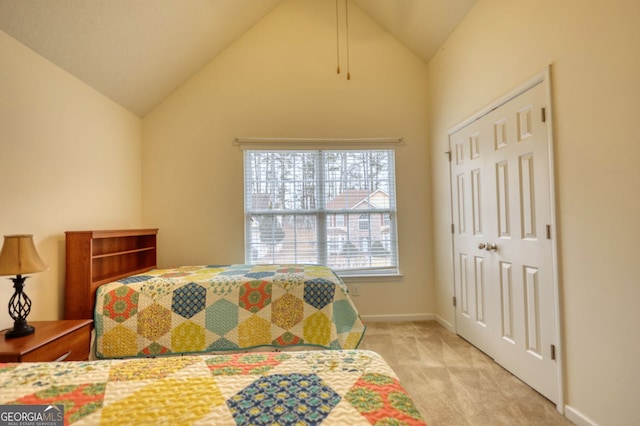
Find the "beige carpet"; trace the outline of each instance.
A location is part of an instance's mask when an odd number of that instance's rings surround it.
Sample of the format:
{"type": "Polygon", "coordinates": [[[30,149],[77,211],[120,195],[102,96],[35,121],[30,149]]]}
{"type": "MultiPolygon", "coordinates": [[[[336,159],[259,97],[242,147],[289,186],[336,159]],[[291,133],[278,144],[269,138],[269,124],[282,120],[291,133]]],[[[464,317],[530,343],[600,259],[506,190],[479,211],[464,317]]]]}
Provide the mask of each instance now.
{"type": "Polygon", "coordinates": [[[359,348],[372,350],[382,355],[398,375],[405,387],[411,394],[429,426],[502,425],[572,425],[556,411],[555,405],[543,397],[463,339],[447,330],[434,321],[419,322],[400,322],[368,323],[365,336],[359,348]]]}

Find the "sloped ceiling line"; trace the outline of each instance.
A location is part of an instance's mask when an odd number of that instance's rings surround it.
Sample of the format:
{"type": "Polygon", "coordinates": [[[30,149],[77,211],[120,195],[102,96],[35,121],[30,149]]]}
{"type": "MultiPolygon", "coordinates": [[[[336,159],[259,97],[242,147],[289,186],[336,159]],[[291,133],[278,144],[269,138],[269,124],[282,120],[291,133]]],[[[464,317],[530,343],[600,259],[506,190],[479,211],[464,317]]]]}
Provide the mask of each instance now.
{"type": "MultiPolygon", "coordinates": [[[[130,111],[142,117],[271,11],[284,1],[320,1],[316,0],[114,0],[107,1],[74,0],[0,0],[0,29],[130,111]]],[[[349,0],[404,44],[422,60],[427,63],[477,0],[349,0]]]]}

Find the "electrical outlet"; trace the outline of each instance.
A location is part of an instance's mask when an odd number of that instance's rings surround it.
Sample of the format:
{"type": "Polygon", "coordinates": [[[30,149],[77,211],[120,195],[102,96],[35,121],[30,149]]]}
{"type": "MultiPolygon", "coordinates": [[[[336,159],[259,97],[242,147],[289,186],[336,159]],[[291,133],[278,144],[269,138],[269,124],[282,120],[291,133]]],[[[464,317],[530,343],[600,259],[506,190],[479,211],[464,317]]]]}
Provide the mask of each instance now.
{"type": "Polygon", "coordinates": [[[352,284],[351,288],[351,292],[352,296],[359,296],[360,294],[360,289],[358,284],[352,284]]]}

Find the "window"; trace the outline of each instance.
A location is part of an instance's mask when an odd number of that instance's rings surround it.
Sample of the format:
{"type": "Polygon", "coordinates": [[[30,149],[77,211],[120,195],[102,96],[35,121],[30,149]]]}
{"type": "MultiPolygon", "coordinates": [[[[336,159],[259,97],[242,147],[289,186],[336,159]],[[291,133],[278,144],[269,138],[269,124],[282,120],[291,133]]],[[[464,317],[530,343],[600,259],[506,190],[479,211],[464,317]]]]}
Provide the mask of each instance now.
{"type": "Polygon", "coordinates": [[[366,214],[361,214],[359,218],[359,230],[364,231],[370,230],[369,229],[369,216],[366,214]]]}
{"type": "Polygon", "coordinates": [[[396,222],[394,151],[386,149],[368,150],[260,150],[246,149],[245,154],[245,214],[246,262],[252,264],[285,263],[326,264],[342,275],[398,274],[396,222]]]}

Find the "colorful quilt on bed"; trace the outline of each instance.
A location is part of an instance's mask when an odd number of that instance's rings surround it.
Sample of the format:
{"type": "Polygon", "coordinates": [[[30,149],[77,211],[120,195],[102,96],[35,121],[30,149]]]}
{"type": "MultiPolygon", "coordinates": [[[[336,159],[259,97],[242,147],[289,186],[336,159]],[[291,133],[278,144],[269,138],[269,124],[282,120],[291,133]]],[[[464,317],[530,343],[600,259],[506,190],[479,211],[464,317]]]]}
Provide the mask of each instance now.
{"type": "Polygon", "coordinates": [[[354,350],[341,351],[321,350],[305,352],[281,352],[104,360],[80,362],[26,363],[0,364],[0,404],[39,405],[64,415],[64,425],[197,425],[291,425],[295,424],[318,425],[425,425],[413,401],[386,362],[375,352],[354,350]]]}
{"type": "Polygon", "coordinates": [[[267,347],[313,346],[329,349],[356,349],[364,334],[365,328],[342,280],[328,267],[312,265],[244,265],[210,266],[189,266],[172,269],[158,269],[103,285],[97,291],[94,323],[96,331],[95,352],[97,358],[110,358],[212,352],[267,347]]]}

